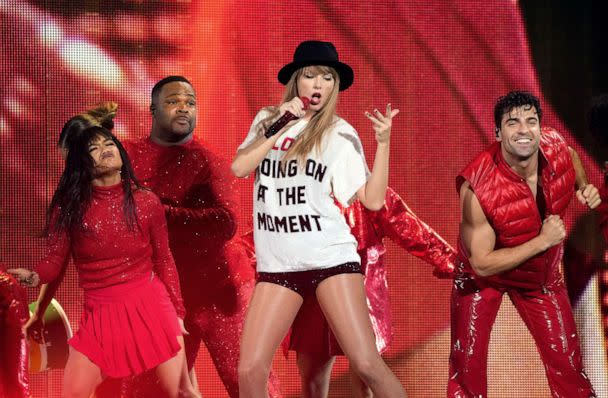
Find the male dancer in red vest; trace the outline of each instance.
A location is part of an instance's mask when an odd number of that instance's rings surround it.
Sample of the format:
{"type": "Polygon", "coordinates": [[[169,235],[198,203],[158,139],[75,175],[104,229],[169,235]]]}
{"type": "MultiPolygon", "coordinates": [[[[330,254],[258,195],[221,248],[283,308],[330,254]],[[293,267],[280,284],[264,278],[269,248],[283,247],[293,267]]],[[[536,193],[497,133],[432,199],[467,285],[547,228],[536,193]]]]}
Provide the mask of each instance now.
{"type": "MultiPolygon", "coordinates": [[[[559,269],[563,253],[563,240],[566,234],[562,218],[575,190],[576,172],[572,161],[579,158],[554,129],[541,127],[542,111],[538,99],[527,92],[511,92],[497,101],[494,111],[497,141],[479,155],[461,172],[456,181],[459,192],[462,216],[458,246],[459,270],[454,282],[451,303],[451,347],[448,397],[487,397],[487,358],[490,333],[503,297],[507,293],[534,338],[543,362],[553,397],[595,397],[594,391],[583,369],[578,339],[568,297],[559,269]]],[[[579,182],[576,197],[592,209],[600,204],[599,191],[592,185],[579,182]]]]}

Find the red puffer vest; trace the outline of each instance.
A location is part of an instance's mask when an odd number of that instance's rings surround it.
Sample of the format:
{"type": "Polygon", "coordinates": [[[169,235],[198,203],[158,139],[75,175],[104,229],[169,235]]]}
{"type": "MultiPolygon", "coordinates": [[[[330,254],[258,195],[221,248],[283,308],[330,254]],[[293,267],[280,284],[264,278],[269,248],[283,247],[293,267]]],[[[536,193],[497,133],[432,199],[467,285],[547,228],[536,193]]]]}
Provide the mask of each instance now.
{"type": "MultiPolygon", "coordinates": [[[[541,134],[539,163],[542,163],[540,182],[546,205],[546,215],[540,215],[536,200],[524,178],[515,173],[503,158],[499,141],[495,143],[471,162],[457,177],[456,182],[458,193],[465,180],[469,182],[489,222],[496,234],[495,248],[514,247],[532,239],[540,233],[543,219],[550,214],[562,216],[574,193],[575,173],[567,144],[555,129],[543,128],[541,134]]],[[[535,289],[552,282],[552,278],[559,274],[559,267],[563,254],[563,243],[531,258],[514,269],[482,279],[508,287],[535,289]]],[[[458,248],[458,256],[463,265],[463,272],[474,274],[468,260],[469,256],[459,237],[458,248]]]]}

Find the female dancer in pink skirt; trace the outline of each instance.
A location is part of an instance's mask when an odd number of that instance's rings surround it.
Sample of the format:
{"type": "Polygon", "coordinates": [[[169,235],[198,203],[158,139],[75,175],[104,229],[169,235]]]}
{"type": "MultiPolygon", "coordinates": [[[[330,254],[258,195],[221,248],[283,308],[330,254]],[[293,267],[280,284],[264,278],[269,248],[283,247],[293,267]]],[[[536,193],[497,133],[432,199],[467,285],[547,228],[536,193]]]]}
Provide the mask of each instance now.
{"type": "Polygon", "coordinates": [[[84,309],[78,332],[69,342],[71,349],[64,374],[63,397],[88,397],[105,376],[122,377],[138,374],[155,367],[162,387],[169,397],[184,397],[197,396],[189,382],[183,348],[183,318],[185,314],[175,265],[168,246],[167,231],[163,208],[158,198],[151,192],[140,187],[134,175],[126,152],[116,137],[104,127],[91,127],[70,141],[65,168],[48,210],[45,232],[47,239],[47,256],[31,271],[21,268],[9,270],[26,285],[33,286],[55,280],[62,272],[68,256],[72,255],[84,293],[84,309]]]}

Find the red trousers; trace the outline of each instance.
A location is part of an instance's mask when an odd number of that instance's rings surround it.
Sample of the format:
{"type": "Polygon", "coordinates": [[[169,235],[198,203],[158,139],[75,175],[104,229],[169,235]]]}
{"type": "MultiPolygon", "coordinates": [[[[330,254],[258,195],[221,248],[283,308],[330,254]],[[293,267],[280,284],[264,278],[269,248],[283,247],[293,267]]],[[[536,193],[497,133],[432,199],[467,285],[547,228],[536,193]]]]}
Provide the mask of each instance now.
{"type": "Polygon", "coordinates": [[[447,397],[460,398],[487,398],[487,362],[490,334],[503,298],[503,294],[507,293],[534,339],[543,362],[553,398],[571,398],[582,397],[587,398],[596,396],[583,368],[578,338],[570,304],[564,284],[561,280],[537,290],[527,290],[492,286],[472,277],[455,278],[451,299],[451,348],[449,377],[447,397]]]}

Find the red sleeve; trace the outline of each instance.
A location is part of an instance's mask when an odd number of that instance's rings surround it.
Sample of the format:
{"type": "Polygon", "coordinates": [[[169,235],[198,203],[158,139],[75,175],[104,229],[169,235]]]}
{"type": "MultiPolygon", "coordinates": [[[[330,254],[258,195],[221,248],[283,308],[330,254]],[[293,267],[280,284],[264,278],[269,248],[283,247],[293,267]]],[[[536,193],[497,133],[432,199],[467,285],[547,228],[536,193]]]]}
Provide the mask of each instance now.
{"type": "Polygon", "coordinates": [[[185,315],[185,309],[181,293],[179,278],[172,254],[169,247],[168,239],[167,224],[163,208],[158,197],[151,192],[147,192],[151,196],[149,213],[151,217],[150,222],[150,239],[153,251],[152,261],[153,261],[156,273],[164,284],[179,317],[183,319],[185,315]]]}
{"type": "Polygon", "coordinates": [[[375,222],[383,235],[388,237],[411,254],[425,261],[434,267],[434,275],[441,278],[448,278],[453,276],[456,254],[453,248],[438,234],[413,213],[396,192],[389,188],[387,190],[384,208],[375,213],[375,222]]]}
{"type": "Polygon", "coordinates": [[[235,206],[235,188],[234,179],[228,175],[228,166],[214,157],[211,153],[207,152],[205,156],[207,157],[206,166],[197,178],[197,182],[192,188],[189,195],[195,204],[185,207],[177,206],[171,203],[164,203],[168,223],[172,233],[181,236],[175,237],[184,240],[201,239],[199,238],[226,241],[233,237],[237,228],[236,215],[233,210],[235,206]]]}
{"type": "Polygon", "coordinates": [[[0,324],[2,328],[0,332],[0,346],[4,359],[0,365],[0,373],[3,377],[2,382],[6,384],[0,390],[12,397],[24,398],[29,397],[28,366],[28,349],[27,338],[22,329],[29,316],[27,305],[27,296],[25,291],[13,277],[0,270],[0,324]]]}
{"type": "Polygon", "coordinates": [[[48,285],[44,295],[40,297],[38,301],[37,310],[40,315],[44,314],[49,305],[51,301],[54,297],[65,276],[66,271],[69,261],[69,257],[65,259],[65,263],[62,270],[59,274],[56,279],[48,283],[48,285]]]}
{"type": "Polygon", "coordinates": [[[65,273],[65,270],[69,262],[71,247],[71,243],[69,235],[65,230],[60,232],[53,232],[46,238],[45,257],[35,266],[34,271],[37,272],[40,278],[40,283],[49,283],[58,279],[62,279],[65,273]]]}

